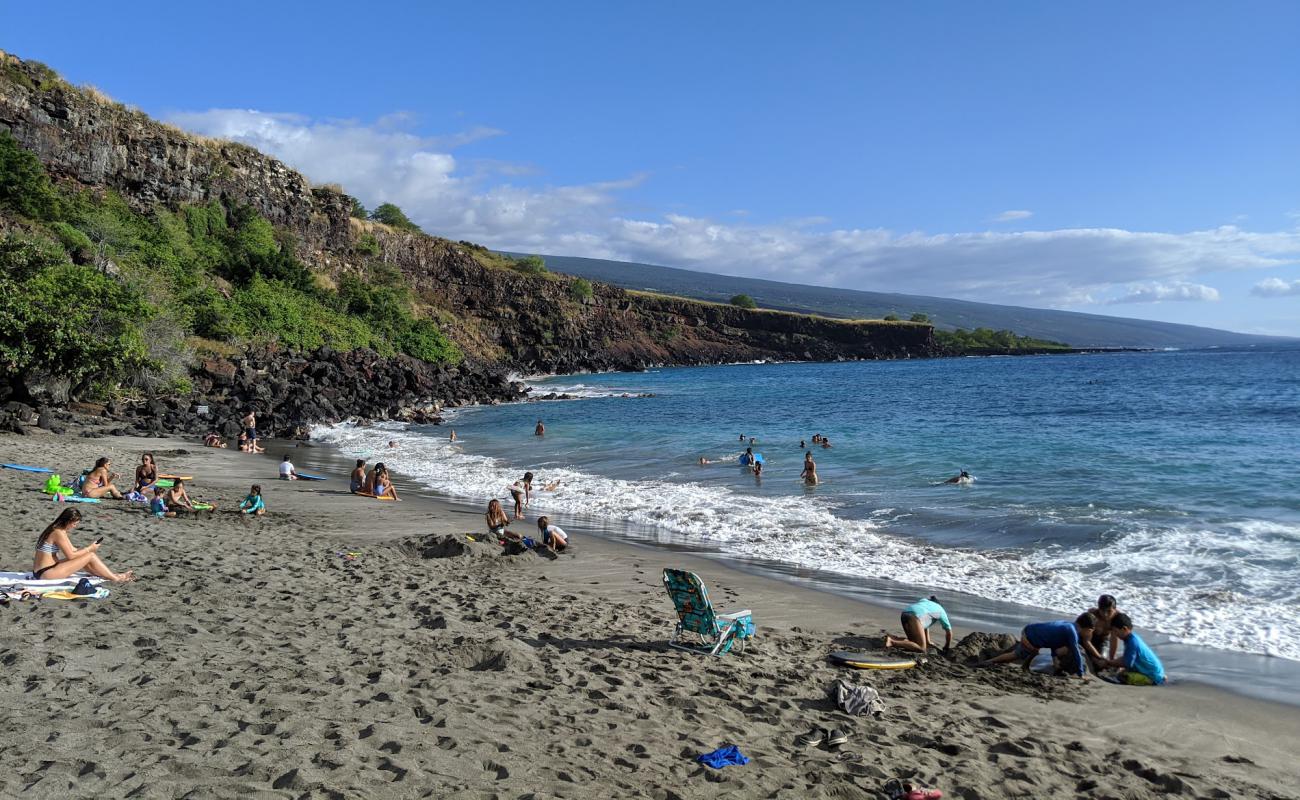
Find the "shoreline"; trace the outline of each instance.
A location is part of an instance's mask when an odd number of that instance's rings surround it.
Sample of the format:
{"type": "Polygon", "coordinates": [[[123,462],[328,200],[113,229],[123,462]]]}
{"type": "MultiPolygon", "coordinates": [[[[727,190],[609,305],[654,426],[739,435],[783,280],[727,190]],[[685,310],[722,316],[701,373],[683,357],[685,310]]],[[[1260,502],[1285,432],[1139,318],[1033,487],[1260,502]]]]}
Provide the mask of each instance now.
{"type": "MultiPolygon", "coordinates": [[[[784,583],[841,597],[862,605],[871,615],[894,620],[896,609],[930,593],[940,595],[952,619],[972,629],[1015,634],[1028,622],[1074,617],[1072,613],[1027,603],[999,600],[942,587],[882,578],[862,578],[818,567],[806,567],[717,549],[663,534],[658,528],[626,521],[567,514],[563,526],[619,544],[629,543],[693,554],[730,569],[766,576],[784,583]]],[[[1170,635],[1139,627],[1142,636],[1160,655],[1174,684],[1194,683],[1237,695],[1300,707],[1300,662],[1278,657],[1175,641],[1170,635]]],[[[398,487],[408,486],[446,503],[468,508],[467,501],[423,486],[418,479],[403,475],[398,487]]],[[[311,447],[336,450],[335,443],[314,440],[311,447]]],[[[372,451],[370,461],[384,461],[383,451],[372,451]]],[[[390,460],[401,462],[401,450],[396,450],[390,460]]],[[[446,427],[455,427],[454,419],[449,420],[446,427]]]]}
{"type": "MultiPolygon", "coordinates": [[[[479,511],[430,498],[399,478],[405,503],[376,503],[346,494],[346,471],[323,483],[276,481],[277,446],[260,458],[166,439],[87,439],[43,434],[4,440],[9,459],[68,470],[97,453],[112,454],[121,472],[145,449],[156,451],[164,470],[196,475],[190,492],[219,504],[215,516],[161,521],[108,503],[90,507],[74,541],[105,535],[104,559],[115,568],[135,567],[141,578],[101,601],[16,603],[1,611],[0,657],[5,659],[0,790],[42,798],[76,791],[167,798],[201,787],[200,796],[484,796],[701,798],[771,796],[875,798],[888,778],[911,779],[956,797],[1065,795],[1290,797],[1300,778],[1292,756],[1300,738],[1300,724],[1291,710],[1190,684],[1147,690],[1022,675],[1019,670],[975,670],[937,657],[923,670],[865,674],[830,667],[826,651],[879,647],[879,628],[897,626],[896,609],[879,619],[858,601],[731,568],[693,553],[598,540],[574,529],[574,551],[550,562],[531,555],[505,559],[486,547],[455,558],[421,558],[427,536],[482,530],[479,511]],[[720,608],[753,608],[760,633],[747,651],[715,659],[666,649],[673,617],[658,571],[669,564],[697,570],[720,608]],[[845,717],[823,698],[837,678],[877,686],[887,712],[879,719],[845,717]],[[812,724],[843,728],[851,739],[839,752],[802,748],[793,739],[812,724]],[[255,521],[224,513],[254,479],[262,483],[271,513],[255,521]],[[691,759],[725,743],[736,743],[754,762],[714,772],[691,759]]],[[[0,470],[5,567],[21,568],[55,505],[37,493],[31,474],[0,470]]],[[[334,448],[306,446],[289,449],[304,472],[338,462],[334,448]]]]}

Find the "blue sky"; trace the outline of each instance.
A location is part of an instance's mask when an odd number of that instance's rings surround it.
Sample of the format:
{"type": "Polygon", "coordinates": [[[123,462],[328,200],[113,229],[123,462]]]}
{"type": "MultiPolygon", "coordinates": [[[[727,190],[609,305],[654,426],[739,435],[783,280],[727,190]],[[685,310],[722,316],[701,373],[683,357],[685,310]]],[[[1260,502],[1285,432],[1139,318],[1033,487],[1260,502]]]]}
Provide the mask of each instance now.
{"type": "Polygon", "coordinates": [[[817,284],[1064,308],[1300,336],[1300,21],[1300,3],[1109,3],[488,3],[134,3],[129,7],[49,1],[0,9],[0,48],[48,63],[69,78],[196,131],[247,141],[286,160],[319,181],[338,181],[369,205],[392,199],[432,232],[516,250],[625,259],[817,284]]]}

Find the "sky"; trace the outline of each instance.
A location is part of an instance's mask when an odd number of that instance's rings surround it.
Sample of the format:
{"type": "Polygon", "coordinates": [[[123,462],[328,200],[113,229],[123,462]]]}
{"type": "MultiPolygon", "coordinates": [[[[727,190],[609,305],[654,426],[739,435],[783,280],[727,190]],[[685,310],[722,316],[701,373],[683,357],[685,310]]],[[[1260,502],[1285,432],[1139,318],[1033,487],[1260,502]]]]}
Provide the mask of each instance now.
{"type": "Polygon", "coordinates": [[[0,49],[49,64],[66,77],[195,132],[243,141],[282,159],[318,182],[337,182],[368,206],[394,201],[430,233],[509,250],[618,259],[826,286],[912,293],[1182,322],[1258,333],[1300,335],[1300,2],[901,3],[650,2],[225,2],[221,4],[0,2],[0,49]]]}

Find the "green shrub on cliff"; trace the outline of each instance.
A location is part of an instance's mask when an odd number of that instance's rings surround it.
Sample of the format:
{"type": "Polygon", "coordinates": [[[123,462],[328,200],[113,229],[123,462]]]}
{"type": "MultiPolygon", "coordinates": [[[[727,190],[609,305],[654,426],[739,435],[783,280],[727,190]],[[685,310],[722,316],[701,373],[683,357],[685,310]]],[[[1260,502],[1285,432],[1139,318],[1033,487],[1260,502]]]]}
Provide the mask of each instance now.
{"type": "Polygon", "coordinates": [[[739,294],[732,297],[729,301],[731,305],[741,308],[754,310],[758,307],[756,302],[753,298],[746,294],[739,294]]]}
{"type": "Polygon", "coordinates": [[[141,327],[153,314],[138,292],[91,267],[71,264],[53,243],[10,235],[0,242],[0,366],[7,375],[49,374],[66,378],[77,394],[107,389],[147,362],[141,327]]]}
{"type": "Polygon", "coordinates": [[[530,255],[516,260],[512,266],[519,272],[530,275],[543,275],[547,273],[545,261],[541,256],[534,255],[530,255]]]}
{"type": "Polygon", "coordinates": [[[959,329],[952,331],[935,330],[935,338],[944,348],[956,352],[962,352],[976,350],[992,350],[1011,351],[1029,349],[1065,349],[1070,346],[1064,343],[1018,335],[1009,330],[994,331],[988,328],[978,328],[974,330],[959,329]]]}
{"type": "Polygon", "coordinates": [[[59,211],[59,198],[42,165],[35,155],[24,149],[6,130],[0,134],[0,209],[7,209],[24,216],[39,220],[51,220],[57,218],[59,211]]]}
{"type": "Polygon", "coordinates": [[[0,365],[6,375],[49,373],[69,380],[76,393],[130,385],[146,391],[183,389],[188,337],[195,335],[214,342],[272,341],[304,351],[326,344],[344,350],[367,346],[387,356],[402,352],[432,362],[456,362],[462,355],[432,320],[417,317],[407,284],[398,272],[375,265],[368,280],[355,278],[339,291],[319,287],[312,272],[296,258],[294,241],[250,207],[228,207],[220,201],[142,213],[111,192],[60,188],[51,183],[40,162],[6,134],[0,134],[0,215],[23,217],[33,235],[0,239],[0,365]]]}
{"type": "Polygon", "coordinates": [[[406,216],[404,212],[397,206],[391,203],[383,203],[371,212],[370,218],[394,228],[415,232],[423,232],[420,228],[406,216]]]}
{"type": "Polygon", "coordinates": [[[574,299],[580,302],[585,302],[593,297],[594,291],[591,282],[583,278],[577,278],[572,283],[570,289],[572,295],[574,299]]]}

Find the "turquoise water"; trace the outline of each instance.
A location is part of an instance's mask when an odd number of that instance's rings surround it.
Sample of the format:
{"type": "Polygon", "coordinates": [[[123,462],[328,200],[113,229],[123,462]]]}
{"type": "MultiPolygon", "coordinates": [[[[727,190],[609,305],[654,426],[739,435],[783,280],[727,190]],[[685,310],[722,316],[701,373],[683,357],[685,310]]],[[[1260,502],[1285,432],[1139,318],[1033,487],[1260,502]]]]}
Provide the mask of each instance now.
{"type": "Polygon", "coordinates": [[[562,377],[536,381],[537,391],[571,391],[584,400],[467,409],[450,418],[460,441],[447,442],[447,427],[335,428],[318,434],[352,453],[378,452],[390,438],[401,444],[389,461],[443,493],[487,502],[526,469],[562,484],[535,501],[535,511],[635,522],[658,538],[857,577],[947,589],[1068,612],[1084,609],[1102,592],[1114,593],[1139,626],[1160,631],[1176,641],[1300,660],[1300,487],[1295,443],[1300,441],[1300,348],[820,364],[749,365],[562,377]],[[813,449],[822,485],[807,488],[798,479],[804,450],[815,432],[830,437],[832,449],[813,449]],[[741,436],[754,437],[767,465],[761,479],[736,465],[741,436]],[[940,484],[962,468],[977,478],[968,487],[940,484]],[[546,437],[531,435],[538,417],[546,422],[546,437]],[[698,465],[701,455],[720,464],[698,465]]]}

